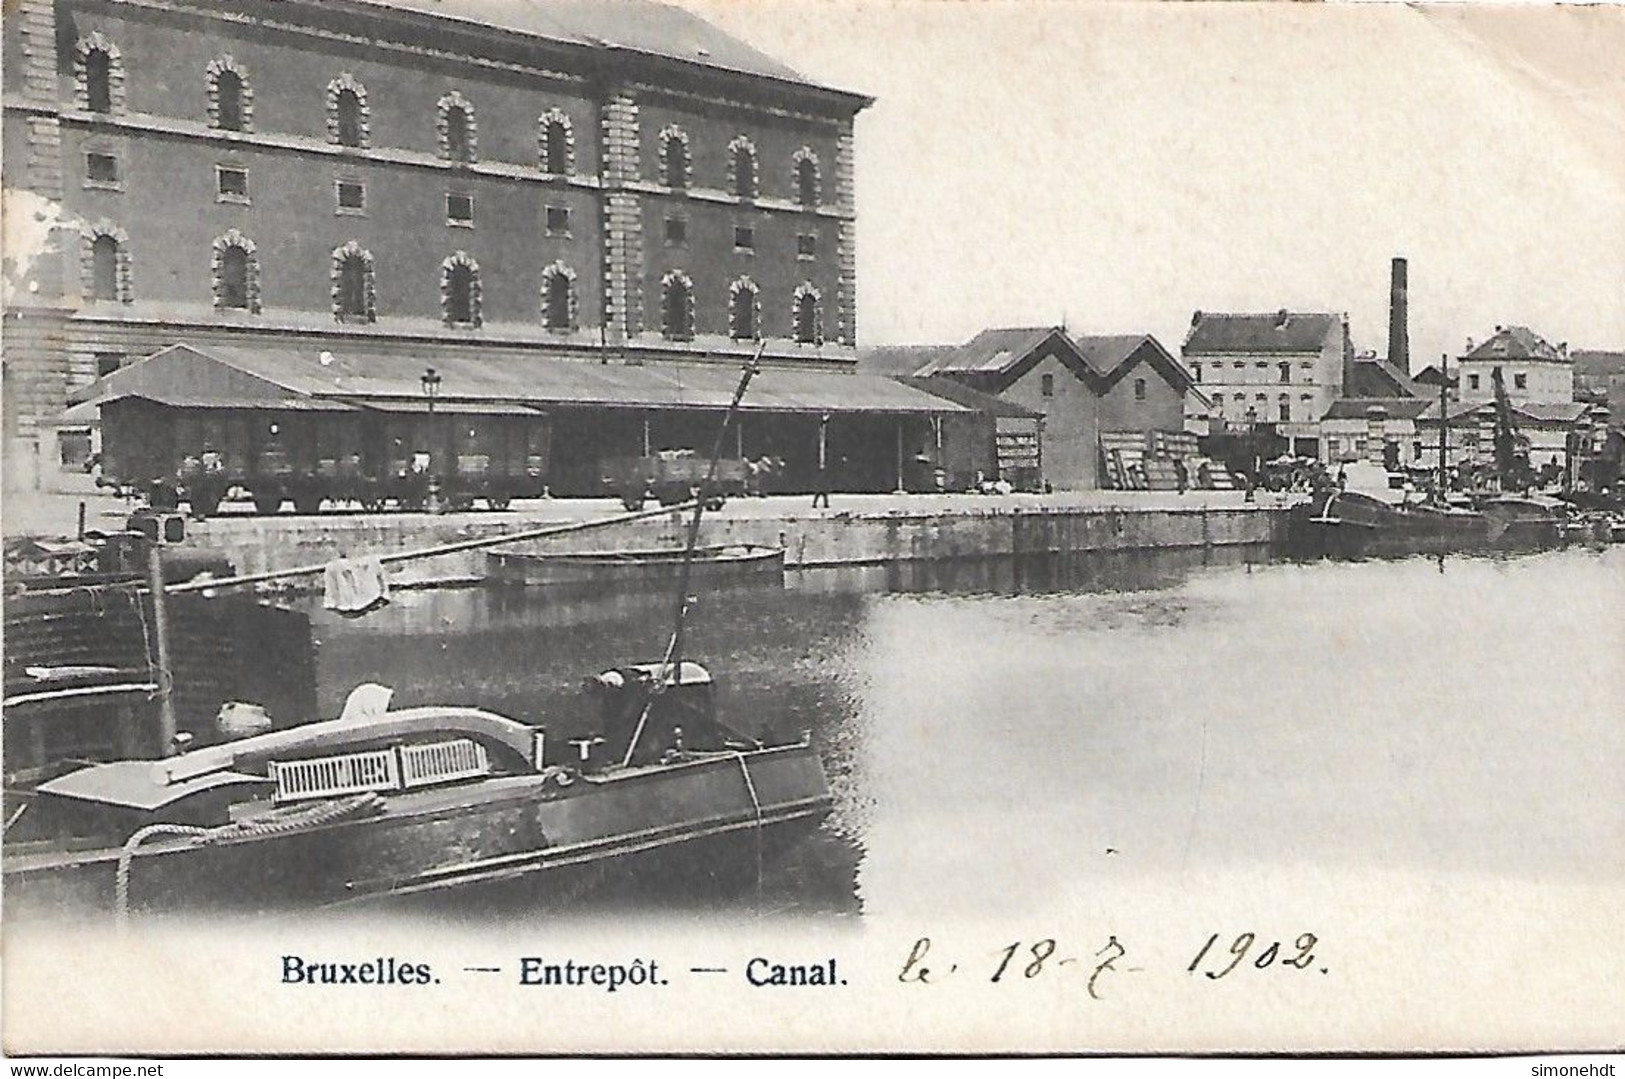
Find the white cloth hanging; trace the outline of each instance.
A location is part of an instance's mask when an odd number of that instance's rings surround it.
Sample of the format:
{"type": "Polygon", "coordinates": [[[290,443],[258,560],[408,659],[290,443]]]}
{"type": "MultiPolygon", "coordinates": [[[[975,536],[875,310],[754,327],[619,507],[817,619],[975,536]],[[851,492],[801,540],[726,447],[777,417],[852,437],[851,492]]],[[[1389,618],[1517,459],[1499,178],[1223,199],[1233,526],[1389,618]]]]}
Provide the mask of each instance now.
{"type": "Polygon", "coordinates": [[[324,574],[324,607],[350,617],[363,615],[388,603],[388,583],[380,559],[374,556],[357,559],[340,558],[327,565],[324,574]]]}

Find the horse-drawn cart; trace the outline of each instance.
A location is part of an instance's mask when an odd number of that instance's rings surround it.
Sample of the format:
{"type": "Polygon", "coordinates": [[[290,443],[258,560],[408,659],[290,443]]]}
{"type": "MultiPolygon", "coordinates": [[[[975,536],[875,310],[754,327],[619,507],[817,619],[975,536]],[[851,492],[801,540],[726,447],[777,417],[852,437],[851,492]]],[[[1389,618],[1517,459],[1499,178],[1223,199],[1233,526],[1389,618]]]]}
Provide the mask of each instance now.
{"type": "Polygon", "coordinates": [[[744,495],[748,489],[749,468],[746,461],[738,459],[718,459],[714,476],[706,483],[710,462],[689,450],[666,451],[647,457],[607,458],[602,463],[602,479],[606,492],[619,499],[630,512],[640,509],[651,496],[664,505],[676,505],[696,497],[704,487],[707,509],[719,509],[728,496],[744,495]]]}

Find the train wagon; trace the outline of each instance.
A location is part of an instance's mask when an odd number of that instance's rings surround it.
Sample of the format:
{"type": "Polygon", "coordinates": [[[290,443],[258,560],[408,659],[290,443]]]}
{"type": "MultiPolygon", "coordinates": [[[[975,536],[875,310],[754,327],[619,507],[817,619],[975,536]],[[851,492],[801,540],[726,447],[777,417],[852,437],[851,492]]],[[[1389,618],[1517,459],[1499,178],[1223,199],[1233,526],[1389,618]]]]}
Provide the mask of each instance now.
{"type": "Polygon", "coordinates": [[[451,509],[468,509],[481,499],[494,509],[506,509],[513,499],[540,496],[546,484],[550,431],[546,415],[517,405],[444,403],[430,416],[421,403],[368,402],[365,406],[312,398],[283,400],[271,407],[180,406],[130,394],[102,403],[102,482],[147,492],[158,485],[174,485],[195,516],[211,516],[232,493],[246,494],[260,513],[275,513],[289,502],[298,513],[316,513],[326,505],[357,505],[370,510],[427,508],[434,500],[451,509]]]}

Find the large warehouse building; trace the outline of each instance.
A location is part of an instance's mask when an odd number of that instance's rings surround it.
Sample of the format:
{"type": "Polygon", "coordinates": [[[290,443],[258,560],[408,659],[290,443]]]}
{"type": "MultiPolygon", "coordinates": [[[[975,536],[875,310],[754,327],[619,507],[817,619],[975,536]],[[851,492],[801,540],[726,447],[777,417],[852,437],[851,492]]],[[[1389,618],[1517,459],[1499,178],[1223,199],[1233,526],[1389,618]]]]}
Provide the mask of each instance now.
{"type": "MultiPolygon", "coordinates": [[[[788,486],[813,484],[819,458],[842,463],[836,485],[855,490],[897,487],[901,462],[931,451],[935,419],[965,407],[875,376],[857,374],[853,121],[870,99],[817,84],[678,8],[633,0],[17,0],[4,23],[7,239],[30,239],[30,251],[8,251],[4,375],[7,486],[45,487],[89,453],[89,408],[66,406],[107,392],[103,377],[180,344],[299,379],[365,370],[367,386],[344,396],[349,407],[417,408],[429,367],[443,411],[459,400],[540,411],[552,418],[550,466],[564,488],[592,483],[598,457],[708,446],[719,406],[715,387],[761,346],[764,363],[733,453],[783,457],[788,486]]],[[[156,390],[172,405],[218,411],[239,402],[209,400],[205,385],[156,390]]]]}

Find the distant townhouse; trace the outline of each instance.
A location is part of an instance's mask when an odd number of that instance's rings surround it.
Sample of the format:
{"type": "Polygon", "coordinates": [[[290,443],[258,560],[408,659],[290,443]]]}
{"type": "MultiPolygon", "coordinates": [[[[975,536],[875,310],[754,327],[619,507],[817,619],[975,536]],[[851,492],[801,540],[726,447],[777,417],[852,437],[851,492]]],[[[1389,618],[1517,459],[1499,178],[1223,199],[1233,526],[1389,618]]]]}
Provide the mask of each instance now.
{"type": "Polygon", "coordinates": [[[1211,406],[1208,415],[1212,430],[1268,425],[1289,442],[1291,453],[1314,457],[1319,451],[1320,420],[1335,401],[1342,397],[1355,360],[1346,316],[1338,314],[1282,311],[1267,313],[1229,313],[1195,312],[1182,351],[1184,365],[1211,406]]]}
{"type": "Polygon", "coordinates": [[[1508,400],[1512,402],[1566,403],[1575,401],[1575,365],[1566,344],[1555,346],[1525,326],[1498,326],[1493,336],[1476,346],[1470,339],[1466,352],[1460,357],[1457,375],[1460,379],[1458,395],[1463,403],[1482,403],[1494,400],[1493,372],[1499,367],[1508,400]]]}

